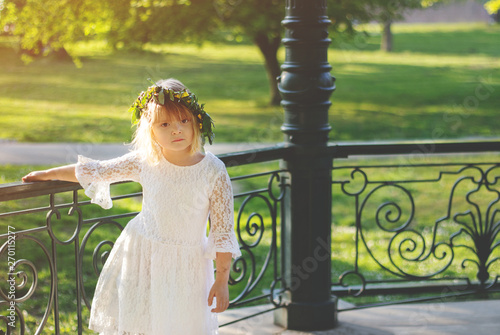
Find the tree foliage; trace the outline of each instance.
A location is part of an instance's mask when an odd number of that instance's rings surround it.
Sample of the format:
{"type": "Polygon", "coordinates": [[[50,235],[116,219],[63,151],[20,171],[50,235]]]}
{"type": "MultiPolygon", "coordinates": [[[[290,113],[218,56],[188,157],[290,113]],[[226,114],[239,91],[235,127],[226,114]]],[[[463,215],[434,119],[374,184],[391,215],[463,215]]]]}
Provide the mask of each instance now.
{"type": "Polygon", "coordinates": [[[484,7],[487,11],[493,18],[496,21],[494,22],[500,23],[500,0],[488,0],[484,5],[484,7]]]}
{"type": "Polygon", "coordinates": [[[500,10],[500,0],[489,0],[491,1],[487,1],[484,6],[488,13],[492,15],[498,13],[500,10]]]}
{"type": "MultiPolygon", "coordinates": [[[[85,39],[96,38],[105,39],[111,46],[137,49],[143,47],[145,43],[200,42],[214,38],[219,30],[223,30],[234,35],[244,35],[256,45],[262,53],[269,79],[271,103],[276,105],[279,101],[279,94],[276,87],[276,78],[280,72],[277,52],[280,45],[283,29],[280,23],[284,16],[284,0],[115,0],[111,1],[93,0],[0,0],[4,2],[4,8],[0,13],[0,26],[8,27],[11,32],[20,37],[22,49],[28,50],[31,55],[44,54],[65,48],[66,44],[85,39]]],[[[328,0],[328,13],[332,23],[331,32],[354,33],[354,22],[391,20],[401,14],[402,10],[421,6],[423,2],[434,2],[438,0],[328,0]]]]}
{"type": "Polygon", "coordinates": [[[20,42],[21,48],[32,55],[46,54],[61,49],[67,44],[109,29],[109,11],[107,11],[103,2],[96,0],[75,1],[71,0],[45,1],[37,0],[5,0],[4,7],[0,13],[0,26],[13,34],[21,37],[20,42]]]}

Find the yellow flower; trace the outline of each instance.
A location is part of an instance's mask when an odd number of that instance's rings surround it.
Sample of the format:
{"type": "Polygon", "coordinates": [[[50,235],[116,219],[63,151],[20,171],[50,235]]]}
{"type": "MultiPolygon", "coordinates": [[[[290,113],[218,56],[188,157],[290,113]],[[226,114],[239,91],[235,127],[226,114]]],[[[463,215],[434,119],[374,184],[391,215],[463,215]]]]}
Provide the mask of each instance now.
{"type": "Polygon", "coordinates": [[[202,115],[200,114],[198,114],[197,117],[201,120],[202,119],[202,115]]]}
{"type": "Polygon", "coordinates": [[[181,98],[183,98],[190,95],[189,94],[188,92],[183,92],[181,96],[181,98]]]}

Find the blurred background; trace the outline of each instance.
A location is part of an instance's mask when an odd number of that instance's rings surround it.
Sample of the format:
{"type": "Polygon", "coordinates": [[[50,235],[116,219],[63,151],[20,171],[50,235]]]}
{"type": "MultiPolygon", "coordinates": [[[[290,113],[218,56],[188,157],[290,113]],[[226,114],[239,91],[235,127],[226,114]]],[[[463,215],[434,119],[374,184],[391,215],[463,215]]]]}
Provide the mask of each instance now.
{"type": "MultiPolygon", "coordinates": [[[[151,80],[174,77],[184,82],[199,98],[216,122],[216,142],[274,143],[282,141],[281,125],[284,119],[275,82],[285,55],[280,41],[283,35],[284,0],[116,0],[112,1],[88,0],[0,0],[0,146],[15,142],[128,143],[132,133],[128,107],[151,80]]],[[[328,57],[337,80],[330,110],[331,141],[363,141],[497,137],[499,133],[496,112],[500,99],[499,1],[403,0],[328,0],[331,44],[328,57]]]]}
{"type": "MultiPolygon", "coordinates": [[[[18,144],[22,145],[63,143],[65,150],[74,145],[85,148],[130,142],[132,131],[128,107],[152,80],[171,77],[179,79],[195,93],[215,121],[216,143],[243,145],[277,143],[282,141],[283,112],[275,82],[285,55],[282,45],[285,0],[0,0],[0,159],[4,148],[18,144]]],[[[328,52],[337,89],[332,95],[329,116],[331,142],[429,141],[498,139],[500,132],[498,113],[500,102],[500,0],[328,0],[331,42],[328,52]]],[[[370,173],[373,181],[392,180],[417,181],[411,193],[419,207],[419,217],[411,223],[429,238],[432,225],[450,203],[449,190],[454,190],[457,176],[454,170],[441,180],[429,166],[418,163],[433,163],[430,151],[423,150],[408,158],[360,158],[354,162],[370,167],[375,163],[385,165],[370,173]],[[436,180],[440,187],[430,186],[421,180],[436,180]]],[[[332,278],[339,278],[358,257],[353,244],[355,234],[353,200],[340,189],[353,173],[349,167],[335,166],[333,185],[335,235],[333,241],[332,278]]],[[[22,307],[28,330],[37,328],[46,310],[51,274],[42,253],[25,238],[18,246],[18,257],[33,258],[38,267],[39,291],[22,307]]],[[[58,259],[61,268],[58,274],[61,334],[76,334],[75,277],[68,264],[73,264],[72,254],[61,248],[58,259]]],[[[46,212],[41,210],[33,220],[8,214],[26,207],[43,209],[48,199],[24,199],[2,202],[0,208],[2,234],[10,226],[25,229],[46,226],[46,212]]],[[[255,179],[237,180],[233,188],[239,192],[277,187],[275,174],[260,176],[262,170],[279,170],[278,161],[228,167],[231,177],[259,173],[255,179]]],[[[389,268],[386,245],[393,237],[373,225],[365,228],[371,248],[384,255],[380,263],[369,262],[371,257],[360,257],[361,267],[369,279],[392,278],[379,268],[382,263],[389,268]]],[[[442,170],[473,163],[498,162],[498,153],[468,154],[439,157],[442,170]]],[[[82,217],[101,217],[139,211],[141,204],[139,199],[121,199],[109,212],[90,206],[85,207],[82,217]]],[[[6,164],[0,164],[0,184],[16,182],[30,170],[48,168],[46,164],[6,164]]],[[[75,218],[65,214],[57,225],[62,241],[73,236],[75,218]]],[[[444,275],[463,276],[465,266],[459,261],[469,257],[463,247],[444,275]]],[[[366,212],[378,213],[376,205],[388,199],[407,199],[399,190],[393,194],[384,194],[366,207],[366,212]]],[[[87,290],[92,291],[97,279],[93,269],[85,269],[83,279],[87,290]]],[[[96,232],[96,243],[87,245],[87,251],[117,231],[113,228],[96,232]]],[[[115,185],[119,194],[140,192],[140,186],[128,184],[115,185]]],[[[273,278],[269,271],[254,292],[268,291],[273,278]]],[[[263,221],[268,233],[271,220],[264,201],[255,207],[265,212],[263,221]]],[[[433,272],[436,264],[424,265],[418,264],[407,271],[433,272]]],[[[268,251],[261,247],[256,253],[257,264],[263,264],[268,251]]],[[[231,298],[241,293],[243,283],[231,287],[231,298]]],[[[63,203],[72,203],[72,194],[58,195],[63,203]]],[[[455,232],[451,223],[441,235],[446,237],[455,232]]],[[[466,276],[476,278],[476,268],[467,268],[466,276]]],[[[50,316],[46,329],[55,329],[55,320],[50,316]]],[[[235,208],[244,207],[241,196],[235,203],[235,208]]],[[[500,273],[498,261],[490,273],[500,273]]],[[[85,256],[85,264],[91,264],[91,254],[85,256]]],[[[50,246],[51,240],[46,235],[43,242],[50,246]]],[[[270,239],[264,239],[261,245],[268,246],[270,239]]],[[[376,299],[387,301],[391,298],[383,296],[376,299]]],[[[487,180],[484,173],[476,179],[487,180]]],[[[84,309],[84,320],[88,315],[88,309],[84,309]]],[[[244,212],[242,222],[249,216],[244,212]]]]}

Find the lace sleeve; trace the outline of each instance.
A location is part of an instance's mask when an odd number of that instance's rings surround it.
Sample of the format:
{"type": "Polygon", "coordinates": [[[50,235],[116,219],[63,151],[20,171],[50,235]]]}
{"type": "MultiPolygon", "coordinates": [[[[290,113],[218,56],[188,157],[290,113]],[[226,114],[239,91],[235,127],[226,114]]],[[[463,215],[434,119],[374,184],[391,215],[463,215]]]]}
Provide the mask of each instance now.
{"type": "Polygon", "coordinates": [[[210,200],[210,228],[207,247],[205,254],[205,258],[216,259],[216,252],[231,252],[233,258],[238,258],[241,254],[237,239],[234,230],[234,217],[233,196],[231,182],[225,170],[217,176],[210,200]]]}
{"type": "Polygon", "coordinates": [[[110,184],[115,182],[131,180],[132,181],[139,181],[140,163],[138,156],[134,153],[129,153],[124,156],[109,160],[101,161],[94,160],[83,156],[78,156],[78,162],[75,171],[76,176],[79,182],[84,189],[87,196],[91,198],[91,202],[100,205],[103,209],[108,209],[112,207],[112,202],[110,194],[110,184]]]}

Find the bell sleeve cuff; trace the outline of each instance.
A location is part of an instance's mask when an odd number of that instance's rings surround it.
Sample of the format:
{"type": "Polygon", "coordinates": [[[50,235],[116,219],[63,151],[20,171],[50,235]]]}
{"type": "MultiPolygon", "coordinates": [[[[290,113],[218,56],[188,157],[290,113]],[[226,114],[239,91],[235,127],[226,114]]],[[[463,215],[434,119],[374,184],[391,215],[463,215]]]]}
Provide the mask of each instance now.
{"type": "Polygon", "coordinates": [[[110,182],[101,179],[99,172],[100,162],[80,155],[78,157],[78,162],[75,169],[75,174],[78,181],[83,188],[86,195],[91,199],[91,203],[97,204],[103,208],[108,209],[112,207],[112,202],[110,192],[110,182]]]}
{"type": "Polygon", "coordinates": [[[236,236],[234,232],[226,233],[214,233],[210,232],[208,237],[207,246],[204,254],[205,258],[212,259],[216,259],[216,253],[221,252],[225,253],[229,252],[232,254],[232,258],[235,259],[240,256],[241,256],[241,252],[239,246],[236,236]]]}

